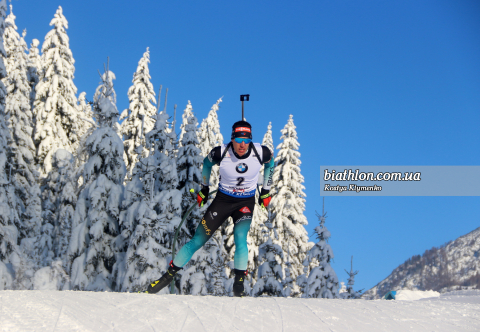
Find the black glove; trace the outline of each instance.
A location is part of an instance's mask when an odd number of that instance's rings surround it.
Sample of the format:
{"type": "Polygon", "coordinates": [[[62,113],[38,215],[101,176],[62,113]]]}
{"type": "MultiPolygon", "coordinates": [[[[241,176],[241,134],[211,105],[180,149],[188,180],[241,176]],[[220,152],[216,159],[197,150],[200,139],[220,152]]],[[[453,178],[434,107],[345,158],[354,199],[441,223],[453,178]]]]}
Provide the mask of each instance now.
{"type": "Polygon", "coordinates": [[[207,186],[202,185],[202,189],[197,193],[197,202],[199,206],[199,207],[203,207],[204,202],[206,202],[208,198],[209,192],[209,187],[207,186]]]}
{"type": "Polygon", "coordinates": [[[271,200],[271,196],[269,192],[271,190],[262,189],[260,193],[258,202],[260,206],[261,206],[266,208],[269,204],[271,200]]]}

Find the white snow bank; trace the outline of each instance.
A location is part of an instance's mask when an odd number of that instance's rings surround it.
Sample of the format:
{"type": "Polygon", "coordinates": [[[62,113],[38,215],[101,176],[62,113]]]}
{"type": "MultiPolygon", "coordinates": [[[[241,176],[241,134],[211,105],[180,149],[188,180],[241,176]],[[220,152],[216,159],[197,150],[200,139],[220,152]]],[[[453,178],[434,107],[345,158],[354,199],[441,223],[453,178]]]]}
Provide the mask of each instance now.
{"type": "MultiPolygon", "coordinates": [[[[478,299],[480,299],[480,290],[460,290],[458,291],[454,291],[446,293],[441,295],[439,299],[443,301],[448,301],[466,304],[471,303],[477,303],[478,299]]],[[[477,326],[477,327],[480,326],[480,322],[477,326]]]]}
{"type": "Polygon", "coordinates": [[[302,332],[341,331],[371,332],[380,331],[472,331],[479,328],[480,295],[441,297],[419,301],[382,301],[279,298],[240,298],[201,296],[153,295],[145,294],[98,292],[49,291],[0,291],[0,331],[7,331],[188,331],[216,331],[220,332],[229,331],[286,331],[302,332]],[[462,299],[468,298],[470,303],[462,303],[462,299]]]}
{"type": "Polygon", "coordinates": [[[396,290],[395,300],[402,301],[414,301],[426,298],[439,297],[441,293],[434,291],[422,291],[402,290],[398,290],[397,292],[396,290]]]}
{"type": "Polygon", "coordinates": [[[480,296],[480,290],[476,289],[469,289],[467,290],[462,290],[454,291],[442,294],[441,297],[461,296],[480,296]]]}

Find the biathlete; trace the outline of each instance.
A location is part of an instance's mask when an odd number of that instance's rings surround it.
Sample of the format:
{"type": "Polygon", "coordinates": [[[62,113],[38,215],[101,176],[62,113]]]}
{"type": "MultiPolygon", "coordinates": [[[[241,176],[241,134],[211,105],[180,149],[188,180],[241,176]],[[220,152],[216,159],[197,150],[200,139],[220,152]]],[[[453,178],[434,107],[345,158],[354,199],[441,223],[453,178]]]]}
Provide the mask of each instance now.
{"type": "Polygon", "coordinates": [[[202,180],[202,188],[197,195],[197,202],[201,207],[208,198],[210,173],[213,165],[220,165],[220,175],[217,195],[207,210],[196,230],[194,237],[180,249],[164,275],[149,285],[147,291],[149,293],[157,293],[171,282],[178,271],[190,260],[194,253],[204,245],[218,228],[231,216],[234,222],[234,240],[235,244],[234,265],[235,278],[233,288],[234,296],[244,296],[244,279],[247,274],[248,253],[247,236],[250,227],[255,206],[255,195],[259,173],[262,165],[264,165],[264,180],[258,203],[263,207],[267,207],[271,199],[270,191],[274,166],[274,160],[273,151],[269,148],[256,143],[252,143],[252,134],[251,125],[245,121],[238,121],[232,127],[231,142],[214,148],[203,161],[202,180]]]}

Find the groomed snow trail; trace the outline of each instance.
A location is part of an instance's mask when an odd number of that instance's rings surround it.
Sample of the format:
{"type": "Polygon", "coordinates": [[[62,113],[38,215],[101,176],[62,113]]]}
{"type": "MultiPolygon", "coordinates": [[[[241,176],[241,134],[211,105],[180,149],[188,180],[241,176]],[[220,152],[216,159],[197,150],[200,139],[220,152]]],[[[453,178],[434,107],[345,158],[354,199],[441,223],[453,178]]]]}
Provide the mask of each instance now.
{"type": "Polygon", "coordinates": [[[239,298],[136,294],[130,293],[55,291],[0,291],[0,331],[160,331],[262,331],[266,332],[285,331],[305,332],[310,331],[460,331],[480,331],[480,292],[460,293],[451,293],[435,298],[414,301],[297,299],[291,298],[239,298]]]}

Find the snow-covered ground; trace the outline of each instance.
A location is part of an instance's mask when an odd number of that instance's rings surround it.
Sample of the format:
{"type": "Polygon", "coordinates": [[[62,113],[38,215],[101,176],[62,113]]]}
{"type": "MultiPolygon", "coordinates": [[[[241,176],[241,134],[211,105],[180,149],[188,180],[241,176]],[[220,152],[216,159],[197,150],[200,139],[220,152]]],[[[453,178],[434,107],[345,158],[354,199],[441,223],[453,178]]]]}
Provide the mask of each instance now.
{"type": "Polygon", "coordinates": [[[439,297],[441,293],[434,291],[422,291],[402,290],[398,290],[400,291],[396,291],[395,300],[400,301],[412,301],[419,300],[424,298],[428,298],[439,297]]]}
{"type": "Polygon", "coordinates": [[[242,298],[136,294],[129,293],[55,291],[0,291],[0,331],[187,331],[269,331],[361,331],[480,331],[480,291],[468,291],[448,293],[438,297],[415,301],[298,299],[292,298],[242,298]]]}

